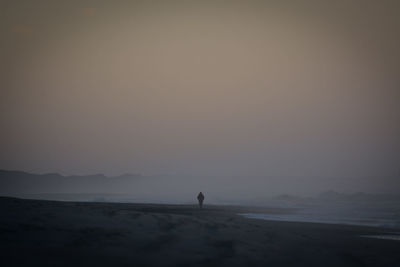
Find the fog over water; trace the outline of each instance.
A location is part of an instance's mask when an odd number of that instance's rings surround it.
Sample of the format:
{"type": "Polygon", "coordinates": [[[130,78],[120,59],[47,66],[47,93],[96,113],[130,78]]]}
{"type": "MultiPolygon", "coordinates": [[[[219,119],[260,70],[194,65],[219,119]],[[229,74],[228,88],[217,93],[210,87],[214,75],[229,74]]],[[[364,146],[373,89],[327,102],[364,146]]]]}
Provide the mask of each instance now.
{"type": "MultiPolygon", "coordinates": [[[[35,173],[57,173],[68,175],[102,174],[116,176],[126,173],[139,173],[144,175],[122,193],[133,193],[145,183],[141,194],[190,196],[201,190],[214,196],[227,195],[239,199],[281,194],[312,195],[329,189],[343,192],[400,193],[400,112],[398,103],[400,99],[400,30],[399,3],[395,1],[297,1],[283,3],[275,1],[59,1],[0,1],[0,121],[2,128],[0,135],[0,169],[19,170],[35,173]]],[[[76,186],[75,192],[89,191],[97,185],[76,186]]]]}

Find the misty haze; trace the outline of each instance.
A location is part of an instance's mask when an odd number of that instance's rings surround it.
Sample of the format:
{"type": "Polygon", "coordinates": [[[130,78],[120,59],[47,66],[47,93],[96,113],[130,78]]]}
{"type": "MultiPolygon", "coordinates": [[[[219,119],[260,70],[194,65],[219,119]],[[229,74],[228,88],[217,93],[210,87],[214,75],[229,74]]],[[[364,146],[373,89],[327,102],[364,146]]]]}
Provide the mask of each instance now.
{"type": "Polygon", "coordinates": [[[386,266],[400,265],[400,89],[400,5],[395,1],[258,1],[180,1],[176,0],[156,1],[20,1],[0,0],[0,208],[0,246],[6,266],[386,266]]]}

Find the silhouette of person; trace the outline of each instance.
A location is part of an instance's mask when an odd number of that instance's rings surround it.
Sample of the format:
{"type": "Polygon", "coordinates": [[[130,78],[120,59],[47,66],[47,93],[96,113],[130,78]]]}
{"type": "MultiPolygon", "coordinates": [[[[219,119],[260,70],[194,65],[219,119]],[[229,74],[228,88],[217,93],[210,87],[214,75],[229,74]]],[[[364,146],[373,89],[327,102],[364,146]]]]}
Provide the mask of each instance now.
{"type": "Polygon", "coordinates": [[[203,204],[203,202],[205,198],[202,192],[200,192],[197,197],[199,203],[199,207],[202,208],[203,204]]]}

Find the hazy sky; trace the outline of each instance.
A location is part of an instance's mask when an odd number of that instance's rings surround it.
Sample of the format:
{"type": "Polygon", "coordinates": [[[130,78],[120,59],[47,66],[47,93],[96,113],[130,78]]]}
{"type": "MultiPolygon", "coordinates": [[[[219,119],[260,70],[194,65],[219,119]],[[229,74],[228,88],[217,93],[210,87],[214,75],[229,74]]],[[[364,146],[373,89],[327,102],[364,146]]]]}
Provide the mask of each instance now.
{"type": "MultiPolygon", "coordinates": [[[[385,176],[399,177],[400,169],[400,91],[400,5],[398,1],[49,1],[0,1],[0,113],[1,133],[0,168],[24,170],[34,172],[57,172],[69,174],[138,172],[147,174],[248,175],[364,177],[375,176],[385,184],[385,176]]],[[[398,179],[390,178],[394,186],[399,186],[398,179]]]]}

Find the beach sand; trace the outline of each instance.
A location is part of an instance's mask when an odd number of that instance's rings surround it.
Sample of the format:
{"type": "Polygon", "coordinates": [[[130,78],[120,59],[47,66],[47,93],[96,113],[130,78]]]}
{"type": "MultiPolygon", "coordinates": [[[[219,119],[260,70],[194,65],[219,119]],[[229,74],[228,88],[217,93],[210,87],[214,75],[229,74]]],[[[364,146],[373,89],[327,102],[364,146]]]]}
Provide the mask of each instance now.
{"type": "Polygon", "coordinates": [[[201,210],[195,205],[177,205],[110,203],[66,202],[16,199],[0,197],[0,238],[0,266],[325,266],[400,266],[400,241],[368,238],[362,236],[381,235],[392,230],[369,227],[307,223],[269,221],[245,218],[236,214],[249,212],[276,213],[292,212],[284,209],[223,206],[206,206],[201,210]]]}

